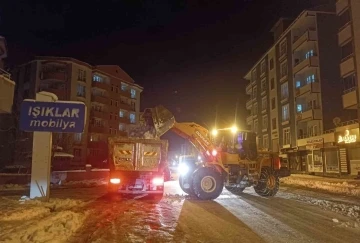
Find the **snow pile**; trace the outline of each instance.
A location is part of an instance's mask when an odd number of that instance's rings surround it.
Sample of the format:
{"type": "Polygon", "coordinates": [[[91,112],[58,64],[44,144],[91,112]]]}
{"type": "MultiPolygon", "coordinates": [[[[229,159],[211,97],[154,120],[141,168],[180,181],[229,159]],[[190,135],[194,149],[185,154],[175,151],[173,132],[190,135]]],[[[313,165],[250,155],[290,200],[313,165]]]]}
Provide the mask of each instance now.
{"type": "Polygon", "coordinates": [[[353,184],[349,183],[346,181],[339,183],[341,182],[335,182],[322,180],[318,180],[311,178],[291,176],[283,178],[281,178],[281,183],[288,185],[296,185],[314,189],[318,189],[334,193],[340,194],[344,194],[354,196],[360,196],[360,185],[355,183],[353,184]]]}
{"type": "Polygon", "coordinates": [[[82,225],[88,213],[80,213],[79,207],[85,206],[83,201],[67,199],[66,200],[58,199],[52,199],[48,202],[43,202],[39,200],[30,200],[28,199],[19,201],[7,198],[2,198],[0,204],[0,241],[11,242],[54,242],[54,238],[58,242],[66,242],[72,234],[78,230],[82,225]]]}
{"type": "Polygon", "coordinates": [[[286,197],[289,199],[293,199],[304,202],[309,203],[313,205],[319,206],[320,208],[342,214],[343,215],[353,218],[358,222],[360,222],[360,206],[358,205],[349,204],[345,203],[333,202],[328,200],[318,199],[311,197],[306,196],[297,194],[290,194],[286,197]]]}
{"type": "Polygon", "coordinates": [[[3,184],[5,185],[0,185],[0,190],[23,190],[28,186],[26,185],[10,184],[3,184]]]}
{"type": "Polygon", "coordinates": [[[70,181],[66,182],[66,181],[61,185],[68,187],[92,187],[106,185],[108,184],[108,182],[107,178],[100,178],[98,179],[85,180],[79,181],[70,181]]]}

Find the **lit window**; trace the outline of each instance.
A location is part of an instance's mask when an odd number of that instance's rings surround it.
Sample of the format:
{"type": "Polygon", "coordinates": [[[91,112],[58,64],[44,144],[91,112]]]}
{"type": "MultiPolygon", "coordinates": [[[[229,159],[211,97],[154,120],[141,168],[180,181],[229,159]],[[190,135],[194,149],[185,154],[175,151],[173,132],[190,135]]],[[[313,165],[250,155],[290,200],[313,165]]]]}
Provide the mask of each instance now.
{"type": "Polygon", "coordinates": [[[77,85],[77,96],[85,98],[86,96],[86,87],[82,85],[77,85]]]}
{"type": "Polygon", "coordinates": [[[289,116],[289,104],[285,104],[287,105],[282,106],[282,121],[288,121],[290,117],[289,116]]]}
{"type": "Polygon", "coordinates": [[[103,82],[103,78],[101,76],[95,75],[93,77],[93,81],[96,82],[103,82]]]}
{"type": "Polygon", "coordinates": [[[314,54],[313,50],[308,51],[305,55],[306,60],[307,59],[314,55],[314,54]]]}
{"type": "Polygon", "coordinates": [[[124,111],[120,110],[119,115],[119,117],[124,117],[124,111]]]}
{"type": "Polygon", "coordinates": [[[125,128],[124,124],[119,124],[119,129],[120,131],[124,131],[125,129],[125,128]]]}
{"type": "Polygon", "coordinates": [[[296,81],[296,88],[300,88],[301,86],[301,82],[300,81],[296,81]]]}
{"type": "Polygon", "coordinates": [[[131,90],[131,98],[136,98],[136,90],[132,89],[131,90]]]}
{"type": "Polygon", "coordinates": [[[300,112],[298,113],[302,112],[302,104],[297,104],[297,112],[300,112]]]}
{"type": "Polygon", "coordinates": [[[254,132],[258,132],[258,120],[255,120],[254,123],[254,132]]]}
{"type": "Polygon", "coordinates": [[[311,75],[309,75],[306,79],[307,84],[309,84],[313,82],[315,82],[315,75],[313,74],[311,75]]]}
{"type": "Polygon", "coordinates": [[[121,90],[124,91],[128,90],[127,89],[127,85],[126,84],[122,84],[121,86],[121,90]]]}
{"type": "Polygon", "coordinates": [[[135,118],[135,114],[131,113],[129,117],[130,119],[130,123],[135,123],[136,122],[135,118]]]}
{"type": "Polygon", "coordinates": [[[281,64],[281,71],[280,69],[281,74],[281,78],[287,75],[288,73],[288,64],[286,60],[285,62],[281,64]]]}
{"type": "Polygon", "coordinates": [[[287,82],[281,85],[281,98],[284,99],[288,98],[289,94],[288,89],[288,84],[287,82]]]}
{"type": "Polygon", "coordinates": [[[283,130],[283,145],[287,145],[290,144],[290,128],[287,128],[283,130]]]}

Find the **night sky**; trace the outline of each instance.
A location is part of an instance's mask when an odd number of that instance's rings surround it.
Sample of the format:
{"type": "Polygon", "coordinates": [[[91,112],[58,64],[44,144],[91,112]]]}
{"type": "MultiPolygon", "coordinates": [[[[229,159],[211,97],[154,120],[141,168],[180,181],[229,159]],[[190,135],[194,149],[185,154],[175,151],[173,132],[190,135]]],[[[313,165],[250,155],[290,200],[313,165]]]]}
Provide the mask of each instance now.
{"type": "MultiPolygon", "coordinates": [[[[184,0],[139,0],[107,1],[103,0],[75,1],[64,0],[60,1],[2,0],[0,7],[0,34],[7,39],[9,54],[7,61],[9,67],[28,61],[36,55],[70,56],[92,64],[116,64],[122,68],[139,84],[145,88],[142,97],[142,108],[162,104],[172,111],[178,121],[194,121],[209,128],[213,128],[216,106],[218,107],[219,126],[231,126],[234,121],[235,107],[238,100],[238,127],[245,127],[246,112],[245,107],[246,100],[244,74],[272,44],[272,36],[269,31],[279,17],[296,17],[303,9],[333,1],[329,0],[184,0]]],[[[170,133],[167,137],[177,144],[170,133]]]]}

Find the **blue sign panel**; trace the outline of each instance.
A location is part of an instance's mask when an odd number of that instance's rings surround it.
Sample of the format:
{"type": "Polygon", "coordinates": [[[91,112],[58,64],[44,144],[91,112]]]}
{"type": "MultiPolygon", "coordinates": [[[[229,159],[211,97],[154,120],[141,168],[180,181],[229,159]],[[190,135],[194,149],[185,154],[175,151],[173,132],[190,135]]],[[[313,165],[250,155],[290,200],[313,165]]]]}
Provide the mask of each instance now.
{"type": "Polygon", "coordinates": [[[30,100],[24,100],[21,105],[20,122],[20,129],[24,131],[34,132],[37,131],[47,132],[66,133],[80,133],[84,132],[86,107],[84,103],[58,102],[46,102],[30,100]]]}

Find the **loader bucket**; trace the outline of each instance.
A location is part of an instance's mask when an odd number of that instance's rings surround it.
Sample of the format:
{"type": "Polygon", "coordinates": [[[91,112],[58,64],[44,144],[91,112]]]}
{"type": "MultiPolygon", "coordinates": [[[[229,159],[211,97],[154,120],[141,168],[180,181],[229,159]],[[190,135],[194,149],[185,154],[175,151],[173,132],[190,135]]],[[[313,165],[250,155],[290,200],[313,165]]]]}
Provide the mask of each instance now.
{"type": "Polygon", "coordinates": [[[161,106],[155,106],[157,107],[151,109],[153,123],[156,131],[157,136],[159,137],[166,133],[168,131],[173,127],[175,123],[175,119],[172,113],[167,109],[163,106],[159,105],[161,106]]]}

